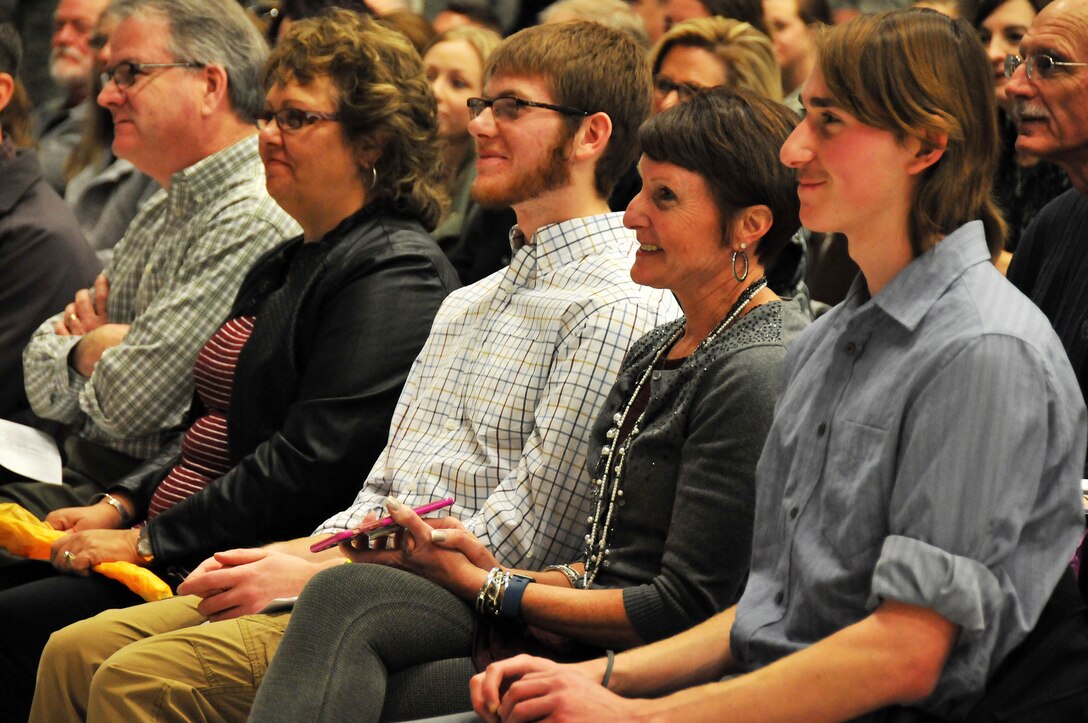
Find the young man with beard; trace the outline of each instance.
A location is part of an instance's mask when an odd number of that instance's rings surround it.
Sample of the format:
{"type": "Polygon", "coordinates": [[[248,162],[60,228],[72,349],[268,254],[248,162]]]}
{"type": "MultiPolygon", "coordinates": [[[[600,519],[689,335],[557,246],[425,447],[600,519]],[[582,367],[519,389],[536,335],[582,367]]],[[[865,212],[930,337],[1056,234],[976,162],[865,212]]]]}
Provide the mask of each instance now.
{"type": "Polygon", "coordinates": [[[86,716],[112,720],[141,719],[154,709],[159,719],[244,718],[291,613],[257,614],[276,598],[295,596],[318,570],[345,561],[337,548],[311,555],[308,545],[332,533],[353,529],[394,495],[410,507],[453,496],[452,513],[506,565],[533,568],[541,560],[573,558],[580,545],[592,489],[584,473],[587,434],[631,343],[653,327],[680,314],[669,295],[633,284],[629,273],[636,237],[606,205],[613,181],[634,161],[636,129],[650,111],[651,79],[640,48],[624,34],[589,22],[532,27],[507,39],[490,57],[483,99],[470,100],[479,160],[472,194],[480,203],[514,207],[518,223],[510,232],[513,256],[509,267],[452,294],[444,303],[402,392],[385,447],[353,505],[318,528],[313,537],[257,549],[224,551],[204,562],[178,590],[188,596],[102,615],[54,634],[41,663],[33,720],[86,716]]]}

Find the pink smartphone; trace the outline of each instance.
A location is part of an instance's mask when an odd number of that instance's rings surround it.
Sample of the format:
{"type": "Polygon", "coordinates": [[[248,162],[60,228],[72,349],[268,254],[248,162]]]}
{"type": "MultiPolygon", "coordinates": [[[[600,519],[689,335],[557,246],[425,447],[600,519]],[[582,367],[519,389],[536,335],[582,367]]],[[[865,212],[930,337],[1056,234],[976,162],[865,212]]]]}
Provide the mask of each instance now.
{"type": "MultiPolygon", "coordinates": [[[[392,534],[404,529],[389,516],[363,525],[357,528],[343,531],[311,545],[310,550],[314,553],[336,546],[342,542],[364,535],[372,540],[392,534]]],[[[447,498],[413,508],[413,510],[419,517],[454,504],[454,498],[447,498]]]]}

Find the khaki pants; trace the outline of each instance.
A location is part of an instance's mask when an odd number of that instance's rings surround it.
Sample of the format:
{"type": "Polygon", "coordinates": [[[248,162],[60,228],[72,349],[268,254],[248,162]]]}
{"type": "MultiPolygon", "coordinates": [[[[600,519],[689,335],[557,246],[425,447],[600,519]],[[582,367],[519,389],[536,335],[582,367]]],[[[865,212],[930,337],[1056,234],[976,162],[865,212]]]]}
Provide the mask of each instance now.
{"type": "Polygon", "coordinates": [[[42,657],[30,720],[38,722],[79,721],[245,721],[258,688],[290,617],[290,612],[246,616],[222,622],[206,623],[196,609],[199,598],[187,596],[106,612],[53,633],[42,657]]]}

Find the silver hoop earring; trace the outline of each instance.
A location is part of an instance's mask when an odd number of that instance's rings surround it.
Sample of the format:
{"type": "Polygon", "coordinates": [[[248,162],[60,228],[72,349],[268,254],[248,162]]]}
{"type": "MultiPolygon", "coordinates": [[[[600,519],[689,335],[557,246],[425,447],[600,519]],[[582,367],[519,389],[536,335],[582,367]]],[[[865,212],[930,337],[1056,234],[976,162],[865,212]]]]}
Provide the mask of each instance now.
{"type": "Polygon", "coordinates": [[[741,282],[745,281],[747,279],[749,272],[749,260],[745,251],[734,251],[732,255],[732,270],[736,281],[741,282]],[[738,252],[743,261],[743,265],[744,267],[743,274],[738,274],[736,270],[737,264],[738,252]]]}
{"type": "Polygon", "coordinates": [[[369,191],[373,191],[377,184],[378,176],[375,164],[370,167],[371,175],[371,181],[367,189],[369,191]]]}

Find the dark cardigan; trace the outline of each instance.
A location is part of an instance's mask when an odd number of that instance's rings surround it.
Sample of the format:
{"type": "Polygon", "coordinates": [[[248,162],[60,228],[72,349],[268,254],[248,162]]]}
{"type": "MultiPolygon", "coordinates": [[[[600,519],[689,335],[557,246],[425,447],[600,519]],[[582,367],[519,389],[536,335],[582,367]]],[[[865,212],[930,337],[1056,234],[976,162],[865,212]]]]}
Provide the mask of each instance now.
{"type": "MultiPolygon", "coordinates": [[[[684,631],[737,601],[746,579],[750,559],[755,497],[755,469],[771,424],[787,345],[808,322],[795,301],[783,301],[761,305],[686,359],[676,371],[653,371],[650,399],[638,434],[627,451],[623,504],[615,514],[607,567],[598,575],[594,588],[622,588],[626,614],[644,641],[651,642],[684,631]]],[[[592,431],[588,465],[592,474],[615,412],[620,410],[661,344],[683,323],[682,319],[656,329],[638,342],[632,349],[592,431]]]]}
{"type": "MultiPolygon", "coordinates": [[[[458,286],[454,271],[431,238],[417,222],[366,208],[341,223],[318,243],[325,248],[305,248],[300,237],[263,256],[253,267],[241,287],[230,316],[256,313],[254,332],[239,358],[228,418],[229,451],[233,469],[197,493],[150,521],[148,528],[157,568],[192,565],[215,551],[308,535],[325,518],[348,505],[386,442],[389,422],[410,366],[425,342],[434,316],[446,294],[458,286]],[[324,256],[310,266],[308,279],[292,279],[293,288],[302,290],[287,308],[270,313],[270,298],[285,282],[300,254],[317,252],[324,256]]],[[[154,490],[178,459],[179,440],[110,488],[131,494],[140,510],[145,510],[154,490]]],[[[189,418],[203,413],[197,400],[189,418]]]]}

